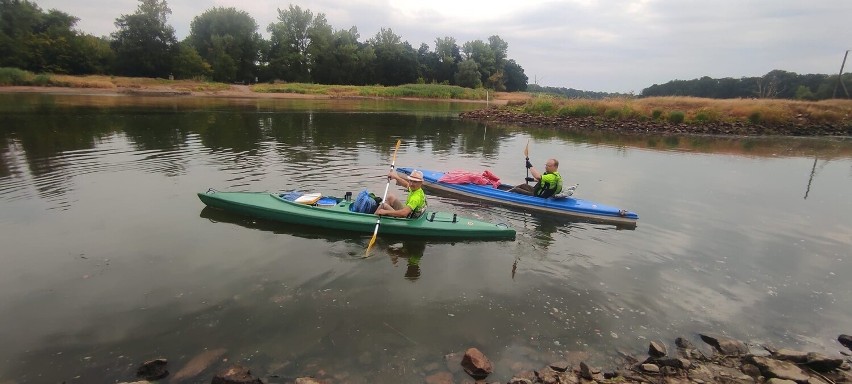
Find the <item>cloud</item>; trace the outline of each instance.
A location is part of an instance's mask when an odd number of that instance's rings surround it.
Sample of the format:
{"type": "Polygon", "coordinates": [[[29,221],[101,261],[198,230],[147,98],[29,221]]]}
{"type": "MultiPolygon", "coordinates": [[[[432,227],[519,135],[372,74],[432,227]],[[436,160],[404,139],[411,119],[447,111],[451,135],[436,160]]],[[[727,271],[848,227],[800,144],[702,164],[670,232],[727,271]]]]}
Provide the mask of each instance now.
{"type": "MultiPolygon", "coordinates": [[[[539,84],[596,91],[639,92],[650,85],[676,79],[759,76],[775,69],[804,73],[836,73],[845,50],[852,49],[852,29],[848,28],[848,15],[852,13],[852,0],[819,0],[812,2],[793,0],[749,1],[722,0],[709,2],[672,0],[529,0],[524,2],[435,0],[428,2],[409,0],[319,0],[292,3],[317,14],[324,13],[333,29],[347,29],[356,25],[363,41],[375,36],[381,28],[389,28],[416,48],[423,42],[434,48],[435,38],[453,36],[459,44],[498,35],[509,44],[509,56],[521,65],[531,80],[539,78],[539,84]]],[[[168,1],[173,13],[169,21],[180,39],[188,35],[191,19],[214,6],[233,7],[245,11],[257,21],[260,33],[268,38],[266,27],[277,20],[277,8],[286,9],[289,4],[263,0],[245,2],[236,0],[168,1]]],[[[47,0],[36,3],[44,9],[56,8],[79,18],[78,29],[98,36],[113,33],[115,17],[135,12],[138,2],[133,0],[79,0],[73,3],[62,0],[47,0]]]]}

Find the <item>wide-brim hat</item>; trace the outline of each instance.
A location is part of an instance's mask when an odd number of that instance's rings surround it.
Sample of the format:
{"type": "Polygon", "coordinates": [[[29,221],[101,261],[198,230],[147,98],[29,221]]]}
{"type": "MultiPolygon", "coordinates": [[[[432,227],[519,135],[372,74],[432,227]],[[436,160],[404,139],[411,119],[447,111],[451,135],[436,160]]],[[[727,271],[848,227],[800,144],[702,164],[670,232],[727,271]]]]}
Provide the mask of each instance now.
{"type": "Polygon", "coordinates": [[[423,181],[423,174],[421,171],[417,170],[413,170],[410,175],[406,178],[410,181],[414,181],[421,182],[423,181]]]}

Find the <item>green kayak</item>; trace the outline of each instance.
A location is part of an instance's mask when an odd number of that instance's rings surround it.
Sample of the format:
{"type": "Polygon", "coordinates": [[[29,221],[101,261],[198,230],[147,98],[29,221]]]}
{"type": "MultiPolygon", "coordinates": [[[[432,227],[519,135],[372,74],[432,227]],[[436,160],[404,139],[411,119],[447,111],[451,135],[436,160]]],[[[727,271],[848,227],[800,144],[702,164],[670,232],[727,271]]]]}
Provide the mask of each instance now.
{"type": "MultiPolygon", "coordinates": [[[[360,213],[349,211],[352,201],[331,197],[324,197],[318,200],[309,198],[309,203],[299,203],[287,200],[278,194],[263,192],[222,192],[211,189],[204,193],[197,193],[200,200],[208,206],[243,215],[281,222],[373,234],[378,216],[371,214],[360,213]]],[[[426,211],[420,218],[408,219],[382,217],[379,234],[387,234],[434,238],[477,239],[514,239],[516,231],[504,224],[495,224],[468,218],[459,217],[452,213],[426,211]]]]}

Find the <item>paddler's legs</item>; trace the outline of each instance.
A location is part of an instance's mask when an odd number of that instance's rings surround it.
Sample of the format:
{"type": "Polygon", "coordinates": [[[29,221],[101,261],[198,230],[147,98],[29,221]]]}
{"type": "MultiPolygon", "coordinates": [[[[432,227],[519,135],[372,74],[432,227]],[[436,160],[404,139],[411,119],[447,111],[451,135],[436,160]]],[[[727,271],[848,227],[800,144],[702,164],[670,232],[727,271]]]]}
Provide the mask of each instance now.
{"type": "Polygon", "coordinates": [[[386,198],[385,202],[383,202],[384,205],[388,205],[394,209],[394,210],[398,210],[403,208],[404,207],[404,203],[397,198],[395,194],[389,193],[386,198]]]}

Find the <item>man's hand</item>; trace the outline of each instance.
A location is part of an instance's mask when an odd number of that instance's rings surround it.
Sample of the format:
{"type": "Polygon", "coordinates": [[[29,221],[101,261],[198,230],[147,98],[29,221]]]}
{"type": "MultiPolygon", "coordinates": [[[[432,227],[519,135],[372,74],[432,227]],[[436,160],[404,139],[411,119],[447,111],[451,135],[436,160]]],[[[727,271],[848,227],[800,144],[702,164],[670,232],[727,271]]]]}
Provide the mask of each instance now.
{"type": "Polygon", "coordinates": [[[533,167],[532,163],[528,160],[526,160],[526,168],[529,169],[533,167]]]}

